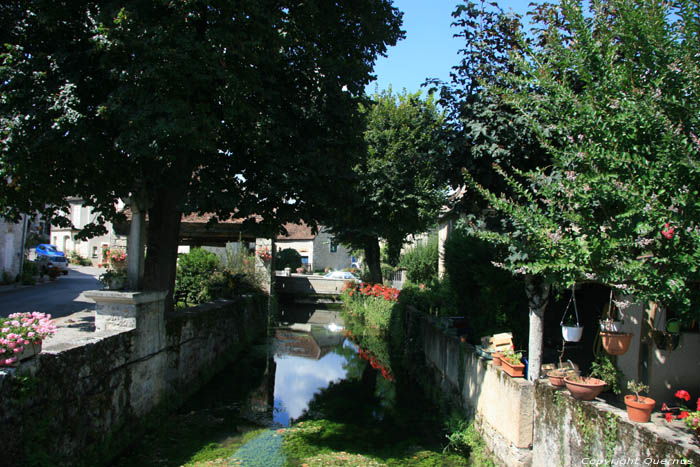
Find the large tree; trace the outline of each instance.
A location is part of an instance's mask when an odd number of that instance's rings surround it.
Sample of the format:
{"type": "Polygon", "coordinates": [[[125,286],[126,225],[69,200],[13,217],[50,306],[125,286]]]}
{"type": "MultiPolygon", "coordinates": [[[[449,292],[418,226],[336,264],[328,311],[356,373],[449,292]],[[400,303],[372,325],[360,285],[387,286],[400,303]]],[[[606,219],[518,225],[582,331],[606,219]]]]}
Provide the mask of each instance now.
{"type": "Polygon", "coordinates": [[[1,53],[0,78],[0,176],[7,182],[0,186],[1,215],[15,219],[19,212],[41,211],[66,224],[60,215],[66,196],[81,196],[107,219],[115,218],[114,201],[126,197],[137,207],[149,210],[144,287],[172,290],[180,217],[189,211],[214,212],[220,217],[261,215],[272,232],[285,221],[314,218],[309,203],[347,174],[362,137],[357,101],[368,82],[375,58],[402,37],[401,15],[388,0],[330,1],[243,0],[234,2],[221,0],[178,2],[162,1],[108,2],[9,1],[0,6],[1,53]]]}
{"type": "Polygon", "coordinates": [[[700,28],[697,2],[681,1],[672,4],[650,0],[612,0],[591,2],[590,12],[578,1],[564,0],[558,5],[543,5],[534,11],[539,24],[534,43],[513,61],[519,71],[506,77],[508,85],[491,89],[523,114],[552,158],[551,166],[531,171],[512,172],[504,168],[499,169],[515,195],[502,198],[469,178],[471,185],[485,195],[492,206],[504,214],[516,235],[481,231],[482,237],[505,244],[521,253],[506,260],[503,266],[522,274],[543,276],[565,287],[577,281],[597,281],[638,297],[671,306],[683,319],[697,319],[697,309],[691,305],[700,279],[700,197],[700,141],[697,136],[700,124],[700,28]]]}
{"type": "MultiPolygon", "coordinates": [[[[550,156],[529,124],[528,118],[499,91],[511,88],[514,77],[522,76],[523,72],[511,59],[514,53],[531,45],[523,33],[523,26],[518,15],[504,12],[496,3],[483,1],[477,2],[468,1],[457,6],[453,13],[456,36],[464,40],[460,63],[454,67],[449,84],[432,79],[428,82],[440,89],[440,103],[447,109],[453,136],[450,149],[451,181],[455,185],[464,183],[463,172],[468,175],[469,180],[491,193],[507,197],[516,191],[493,170],[492,164],[518,170],[529,170],[550,164],[550,156]]],[[[494,229],[505,238],[520,238],[520,231],[508,218],[508,214],[494,210],[476,190],[464,190],[464,195],[453,208],[458,212],[468,214],[469,224],[467,231],[483,237],[490,229],[494,229]]],[[[544,314],[549,300],[550,284],[547,277],[539,274],[526,274],[523,280],[529,303],[529,344],[530,360],[541,351],[541,339],[544,314]]],[[[494,249],[493,254],[504,252],[514,261],[527,255],[517,242],[511,242],[504,248],[494,249]]]]}
{"type": "Polygon", "coordinates": [[[329,210],[325,222],[340,241],[364,250],[372,282],[382,283],[380,260],[379,238],[386,240],[389,246],[399,249],[409,234],[422,232],[436,223],[439,210],[445,200],[445,188],[444,177],[447,158],[447,133],[443,114],[437,107],[431,95],[423,98],[419,92],[411,94],[405,91],[395,96],[390,89],[373,96],[372,102],[361,106],[360,110],[367,120],[364,135],[366,149],[359,163],[352,169],[352,183],[342,186],[343,197],[328,203],[329,210]]]}

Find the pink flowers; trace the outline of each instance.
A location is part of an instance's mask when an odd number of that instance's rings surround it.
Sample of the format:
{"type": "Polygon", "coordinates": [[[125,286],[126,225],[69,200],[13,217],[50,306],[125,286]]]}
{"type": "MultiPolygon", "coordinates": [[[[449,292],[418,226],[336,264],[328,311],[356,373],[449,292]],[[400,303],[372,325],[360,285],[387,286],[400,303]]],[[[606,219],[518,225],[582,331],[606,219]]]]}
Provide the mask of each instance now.
{"type": "Polygon", "coordinates": [[[18,313],[12,314],[7,318],[0,318],[0,355],[10,355],[13,357],[7,358],[0,358],[0,365],[10,365],[16,362],[14,355],[18,354],[24,350],[24,346],[39,342],[48,337],[56,332],[56,327],[51,320],[51,316],[43,313],[34,312],[30,313],[18,313]]]}
{"type": "Polygon", "coordinates": [[[686,401],[688,401],[690,400],[690,396],[688,392],[684,390],[678,390],[675,394],[674,396],[680,399],[682,399],[686,401]]]}
{"type": "Polygon", "coordinates": [[[665,228],[661,230],[661,234],[667,239],[672,239],[674,235],[674,231],[675,231],[674,227],[670,227],[670,223],[666,222],[664,228],[665,226],[665,228]]]}

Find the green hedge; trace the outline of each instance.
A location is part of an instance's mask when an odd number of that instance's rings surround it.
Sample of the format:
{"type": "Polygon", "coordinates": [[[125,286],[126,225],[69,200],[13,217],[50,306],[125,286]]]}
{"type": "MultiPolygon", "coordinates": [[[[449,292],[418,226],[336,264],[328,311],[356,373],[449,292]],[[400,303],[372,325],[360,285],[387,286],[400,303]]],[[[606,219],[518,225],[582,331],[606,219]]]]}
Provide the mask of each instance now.
{"type": "Polygon", "coordinates": [[[494,266],[493,262],[497,261],[504,256],[505,252],[496,250],[492,245],[472,237],[458,229],[451,234],[445,245],[444,259],[450,289],[454,292],[459,315],[466,317],[473,332],[474,342],[481,336],[508,331],[513,332],[516,345],[527,342],[528,322],[528,304],[523,283],[513,276],[510,272],[494,266]]]}

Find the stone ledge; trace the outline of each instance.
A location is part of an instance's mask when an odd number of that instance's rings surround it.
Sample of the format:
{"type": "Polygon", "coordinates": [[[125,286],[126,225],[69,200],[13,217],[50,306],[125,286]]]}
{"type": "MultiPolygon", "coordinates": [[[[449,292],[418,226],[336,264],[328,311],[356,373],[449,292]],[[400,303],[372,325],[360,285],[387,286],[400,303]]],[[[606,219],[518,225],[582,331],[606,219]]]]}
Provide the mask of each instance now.
{"type": "Polygon", "coordinates": [[[168,291],[122,291],[100,290],[93,290],[84,292],[85,297],[92,299],[96,302],[109,303],[139,304],[152,302],[164,299],[167,295],[168,291]]]}

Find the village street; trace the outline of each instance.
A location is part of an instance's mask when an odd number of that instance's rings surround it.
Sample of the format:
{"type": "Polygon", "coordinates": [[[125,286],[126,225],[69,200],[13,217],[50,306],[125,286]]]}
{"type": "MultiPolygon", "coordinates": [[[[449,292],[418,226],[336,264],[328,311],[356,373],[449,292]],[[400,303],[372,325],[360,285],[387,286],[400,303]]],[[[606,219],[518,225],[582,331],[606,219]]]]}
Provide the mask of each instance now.
{"type": "Polygon", "coordinates": [[[45,276],[45,281],[32,286],[18,287],[0,287],[0,317],[5,317],[12,313],[19,312],[30,312],[35,311],[50,314],[55,318],[66,316],[82,310],[94,310],[95,305],[93,301],[84,297],[83,292],[89,290],[101,289],[102,285],[97,278],[103,271],[99,268],[71,265],[68,275],[61,276],[54,281],[50,281],[45,276]]]}

